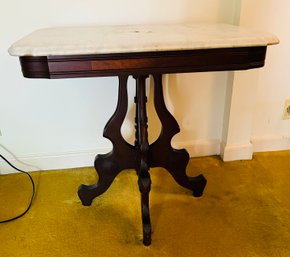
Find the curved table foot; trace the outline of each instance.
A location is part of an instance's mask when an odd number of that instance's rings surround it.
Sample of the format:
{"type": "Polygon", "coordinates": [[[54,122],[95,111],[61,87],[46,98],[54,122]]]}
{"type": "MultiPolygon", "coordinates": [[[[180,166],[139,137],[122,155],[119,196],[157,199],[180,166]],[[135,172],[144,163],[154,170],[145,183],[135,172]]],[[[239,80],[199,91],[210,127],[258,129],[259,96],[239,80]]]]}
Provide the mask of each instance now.
{"type": "Polygon", "coordinates": [[[124,139],[121,133],[121,127],[126,115],[127,111],[128,102],[127,91],[127,85],[128,75],[119,76],[119,84],[118,101],[115,113],[112,116],[105,126],[103,135],[111,141],[113,145],[113,149],[110,153],[102,155],[97,155],[95,161],[95,168],[99,176],[99,179],[97,183],[93,185],[82,185],[79,187],[78,194],[82,204],[87,206],[91,204],[94,198],[100,195],[106,191],[110,186],[115,178],[122,170],[127,169],[134,169],[136,166],[136,155],[134,146],[127,143],[124,139]]]}
{"type": "Polygon", "coordinates": [[[162,163],[163,167],[165,167],[169,172],[177,183],[181,186],[190,190],[193,192],[193,196],[198,197],[202,196],[204,189],[206,185],[207,181],[203,175],[201,174],[195,177],[188,177],[186,174],[186,168],[189,161],[189,155],[185,149],[178,150],[174,149],[168,149],[167,157],[168,155],[170,160],[165,163],[162,163]]]}
{"type": "Polygon", "coordinates": [[[99,179],[97,183],[93,185],[82,185],[79,187],[78,194],[81,201],[83,205],[87,206],[91,205],[92,202],[94,198],[100,195],[106,191],[110,186],[115,178],[121,171],[120,167],[119,166],[113,159],[113,155],[114,154],[110,153],[106,155],[97,155],[97,156],[95,160],[95,164],[96,170],[99,176],[99,179]]]}
{"type": "Polygon", "coordinates": [[[152,167],[162,167],[166,169],[171,175],[177,184],[192,191],[194,197],[198,197],[202,196],[204,190],[207,183],[207,181],[203,175],[201,174],[195,177],[188,177],[186,174],[186,168],[189,161],[189,155],[185,149],[175,150],[177,149],[162,147],[162,143],[160,141],[156,141],[152,146],[150,153],[150,155],[152,162],[152,167]]]}
{"type": "Polygon", "coordinates": [[[206,185],[207,181],[203,175],[201,174],[195,177],[188,177],[186,174],[186,167],[188,163],[189,159],[188,153],[184,149],[182,150],[176,150],[174,148],[170,155],[170,162],[165,163],[161,164],[167,169],[174,179],[179,185],[192,191],[194,197],[198,197],[202,196],[204,189],[206,185]]]}
{"type": "Polygon", "coordinates": [[[149,173],[147,171],[147,174],[139,175],[138,183],[140,192],[141,192],[141,205],[142,217],[143,237],[143,244],[148,247],[151,243],[151,224],[150,220],[149,203],[149,194],[151,185],[151,181],[149,173]]]}
{"type": "Polygon", "coordinates": [[[190,182],[192,186],[192,190],[194,198],[195,197],[201,197],[206,186],[207,182],[206,178],[201,174],[195,177],[189,177],[190,182]]]}
{"type": "Polygon", "coordinates": [[[196,177],[188,177],[186,174],[186,168],[189,161],[189,155],[185,149],[176,150],[172,148],[171,143],[173,136],[177,134],[180,130],[177,122],[171,114],[166,107],[163,96],[162,79],[162,75],[160,74],[153,75],[154,79],[154,103],[156,111],[162,125],[161,133],[158,139],[150,146],[149,153],[150,167],[162,167],[167,169],[170,173],[174,179],[179,185],[188,189],[192,191],[195,197],[200,197],[202,194],[207,182],[203,175],[200,175],[196,177]]]}

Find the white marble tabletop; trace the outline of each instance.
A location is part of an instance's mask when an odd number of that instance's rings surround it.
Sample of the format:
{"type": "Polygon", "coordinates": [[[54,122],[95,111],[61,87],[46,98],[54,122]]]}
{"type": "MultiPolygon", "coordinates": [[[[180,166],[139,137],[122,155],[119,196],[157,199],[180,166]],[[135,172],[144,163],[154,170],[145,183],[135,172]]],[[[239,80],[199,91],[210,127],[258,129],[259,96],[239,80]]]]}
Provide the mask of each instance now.
{"type": "Polygon", "coordinates": [[[166,51],[206,49],[213,48],[223,48],[255,46],[265,46],[279,43],[278,38],[271,34],[242,27],[225,24],[182,24],[178,25],[142,25],[120,26],[98,26],[45,28],[34,32],[14,43],[9,49],[9,53],[14,56],[46,56],[69,55],[100,54],[117,53],[166,51]]]}

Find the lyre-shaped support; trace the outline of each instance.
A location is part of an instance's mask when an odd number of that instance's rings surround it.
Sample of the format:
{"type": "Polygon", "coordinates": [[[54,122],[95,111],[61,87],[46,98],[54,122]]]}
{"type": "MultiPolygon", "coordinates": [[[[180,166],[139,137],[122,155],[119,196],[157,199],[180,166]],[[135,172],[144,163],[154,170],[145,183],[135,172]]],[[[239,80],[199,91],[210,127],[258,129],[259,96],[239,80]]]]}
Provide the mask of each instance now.
{"type": "Polygon", "coordinates": [[[149,207],[149,196],[151,185],[151,181],[149,171],[150,167],[162,167],[168,170],[178,184],[192,191],[194,196],[201,196],[206,184],[206,179],[201,175],[194,177],[188,177],[185,170],[189,160],[189,155],[185,149],[179,150],[172,148],[171,143],[173,136],[179,132],[179,126],[174,118],[167,109],[163,98],[162,79],[162,74],[153,74],[154,82],[154,105],[162,127],[160,135],[154,143],[149,145],[148,138],[146,106],[146,87],[145,82],[148,75],[137,75],[133,77],[136,79],[136,95],[135,99],[136,107],[136,114],[135,123],[136,133],[135,146],[131,145],[125,141],[121,133],[121,127],[126,115],[128,106],[127,87],[128,75],[119,76],[119,87],[118,102],[116,110],[105,127],[103,135],[111,141],[113,145],[113,149],[110,153],[102,155],[97,155],[95,161],[95,167],[99,177],[98,183],[91,185],[81,185],[78,191],[78,193],[83,205],[91,205],[93,199],[106,191],[110,186],[117,175],[124,169],[134,169],[137,171],[139,188],[141,195],[141,204],[143,235],[143,244],[147,246],[151,244],[151,229],[149,207]]]}
{"type": "Polygon", "coordinates": [[[154,103],[156,111],[161,123],[162,127],[161,132],[159,137],[150,147],[150,167],[162,167],[168,170],[176,182],[181,186],[191,190],[196,198],[197,197],[201,196],[206,185],[206,180],[203,175],[199,175],[195,177],[187,177],[186,173],[186,169],[189,159],[189,155],[185,149],[176,150],[172,148],[171,143],[172,138],[180,131],[178,123],[168,110],[165,104],[163,95],[162,78],[162,74],[153,74],[154,82],[154,103]]]}
{"type": "Polygon", "coordinates": [[[103,135],[111,141],[113,145],[113,149],[110,153],[97,155],[95,159],[95,168],[99,176],[99,179],[97,183],[93,185],[82,185],[79,187],[78,194],[81,200],[83,205],[91,205],[93,199],[98,196],[105,192],[110,186],[115,178],[122,170],[127,169],[135,169],[136,165],[136,152],[134,147],[126,142],[123,137],[121,133],[121,127],[126,115],[127,111],[128,102],[127,91],[127,82],[128,76],[119,76],[119,87],[118,100],[117,107],[115,112],[107,123],[104,129],[103,135]]]}

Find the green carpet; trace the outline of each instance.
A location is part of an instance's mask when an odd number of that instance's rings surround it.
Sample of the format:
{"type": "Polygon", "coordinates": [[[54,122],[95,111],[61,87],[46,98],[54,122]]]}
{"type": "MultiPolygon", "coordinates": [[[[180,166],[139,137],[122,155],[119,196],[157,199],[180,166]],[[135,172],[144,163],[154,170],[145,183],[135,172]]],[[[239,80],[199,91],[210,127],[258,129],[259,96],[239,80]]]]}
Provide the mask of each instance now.
{"type": "MultiPolygon", "coordinates": [[[[94,200],[91,207],[82,206],[77,196],[77,189],[80,183],[93,183],[98,179],[93,168],[85,168],[31,173],[37,184],[37,193],[31,209],[25,216],[18,220],[0,225],[0,257],[64,257],[111,256],[202,257],[290,257],[290,151],[255,154],[253,161],[240,161],[223,163],[218,157],[191,158],[187,173],[192,176],[196,175],[201,171],[209,181],[202,198],[194,198],[189,191],[177,185],[165,170],[157,168],[151,170],[152,187],[150,196],[151,220],[153,228],[152,245],[148,247],[142,245],[140,202],[135,171],[124,171],[117,177],[109,190],[94,200]]],[[[0,220],[19,214],[25,208],[31,192],[27,177],[22,174],[0,175],[0,220]]]]}

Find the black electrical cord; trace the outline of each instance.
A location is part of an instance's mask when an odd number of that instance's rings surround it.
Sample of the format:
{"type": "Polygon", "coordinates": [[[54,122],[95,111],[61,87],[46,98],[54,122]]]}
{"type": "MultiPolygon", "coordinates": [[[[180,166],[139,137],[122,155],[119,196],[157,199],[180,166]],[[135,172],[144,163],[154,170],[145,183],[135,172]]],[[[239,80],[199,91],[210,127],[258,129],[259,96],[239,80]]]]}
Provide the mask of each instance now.
{"type": "Polygon", "coordinates": [[[0,157],[8,164],[16,170],[27,175],[29,178],[31,182],[32,188],[32,194],[29,205],[28,206],[24,212],[17,216],[6,220],[0,221],[0,223],[4,223],[12,221],[17,219],[25,215],[29,210],[32,204],[35,193],[35,184],[30,174],[27,172],[19,169],[9,162],[5,157],[0,154],[0,157]]]}

